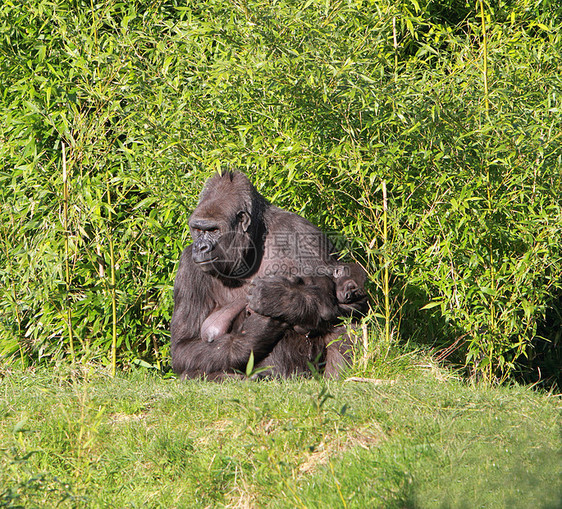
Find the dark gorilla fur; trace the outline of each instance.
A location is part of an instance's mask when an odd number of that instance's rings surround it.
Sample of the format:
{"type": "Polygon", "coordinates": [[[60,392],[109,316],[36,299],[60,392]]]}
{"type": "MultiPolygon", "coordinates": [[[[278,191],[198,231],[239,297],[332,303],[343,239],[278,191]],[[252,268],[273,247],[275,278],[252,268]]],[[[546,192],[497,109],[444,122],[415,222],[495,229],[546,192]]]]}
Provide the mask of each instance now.
{"type": "Polygon", "coordinates": [[[252,351],[258,366],[269,367],[268,374],[282,376],[311,372],[311,368],[320,370],[324,365],[326,375],[336,376],[341,365],[346,360],[349,340],[342,329],[333,326],[339,315],[351,315],[365,311],[367,303],[363,288],[364,279],[351,275],[351,291],[337,290],[336,267],[341,267],[332,256],[332,246],[320,230],[300,216],[271,205],[255,189],[244,174],[229,172],[210,178],[200,195],[199,202],[189,221],[193,242],[182,254],[174,287],[174,310],[171,323],[171,343],[172,365],[175,372],[186,378],[205,376],[210,379],[218,379],[244,371],[252,351]],[[336,294],[341,294],[345,299],[340,303],[336,294]],[[333,340],[341,336],[345,338],[339,342],[333,340]]]}
{"type": "MultiPolygon", "coordinates": [[[[367,295],[364,288],[367,276],[365,272],[358,263],[339,265],[333,268],[331,278],[327,276],[323,279],[323,286],[326,292],[332,293],[335,291],[337,306],[338,315],[332,317],[333,321],[339,316],[350,314],[363,314],[367,305],[367,295]]],[[[203,323],[201,329],[201,336],[203,340],[211,342],[220,335],[230,332],[236,323],[240,323],[240,319],[249,315],[250,311],[245,301],[236,301],[213,312],[203,323]]],[[[310,334],[314,330],[308,330],[300,326],[295,326],[295,330],[302,334],[310,334]]],[[[311,284],[318,283],[321,279],[317,276],[311,284]]],[[[307,284],[306,277],[300,283],[307,284]]]]}
{"type": "Polygon", "coordinates": [[[368,276],[360,264],[356,263],[345,264],[334,267],[332,276],[335,283],[336,295],[339,307],[342,315],[359,312],[361,314],[365,312],[367,305],[367,295],[364,286],[368,276]]]}

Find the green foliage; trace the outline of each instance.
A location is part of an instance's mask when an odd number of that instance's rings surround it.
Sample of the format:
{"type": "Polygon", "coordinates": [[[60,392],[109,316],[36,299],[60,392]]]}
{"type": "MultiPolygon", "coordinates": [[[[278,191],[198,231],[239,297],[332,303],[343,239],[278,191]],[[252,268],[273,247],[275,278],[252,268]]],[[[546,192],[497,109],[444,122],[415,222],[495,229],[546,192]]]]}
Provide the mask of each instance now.
{"type": "Polygon", "coordinates": [[[156,366],[166,363],[172,282],[181,249],[188,243],[187,218],[204,179],[217,168],[241,168],[249,174],[261,192],[277,204],[304,215],[327,230],[342,231],[370,271],[376,320],[391,321],[392,336],[437,345],[443,357],[456,349],[457,359],[490,380],[501,379],[515,371],[517,359],[534,356],[532,346],[540,334],[557,345],[562,287],[561,229],[562,159],[560,100],[561,88],[562,12],[556,1],[525,0],[484,2],[486,34],[478,8],[462,0],[309,2],[139,1],[32,0],[2,3],[0,15],[0,355],[23,364],[46,362],[70,354],[70,333],[79,358],[111,364],[113,338],[120,366],[139,361],[156,366]],[[62,146],[67,151],[68,223],[63,219],[62,146]],[[388,232],[384,243],[382,182],[387,186],[388,232]],[[385,271],[390,274],[390,299],[383,299],[385,271]]]}

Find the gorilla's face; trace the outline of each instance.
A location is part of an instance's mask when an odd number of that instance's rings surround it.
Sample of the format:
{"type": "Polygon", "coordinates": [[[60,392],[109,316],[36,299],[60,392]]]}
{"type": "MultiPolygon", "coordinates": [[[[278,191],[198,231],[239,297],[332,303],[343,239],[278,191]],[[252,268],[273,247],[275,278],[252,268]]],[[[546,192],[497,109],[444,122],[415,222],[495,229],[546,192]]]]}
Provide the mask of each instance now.
{"type": "Polygon", "coordinates": [[[366,280],[366,273],[358,263],[353,263],[334,267],[333,276],[336,286],[336,291],[337,299],[340,304],[351,304],[366,299],[367,295],[364,287],[366,280]]]}
{"type": "Polygon", "coordinates": [[[189,224],[191,234],[193,239],[192,252],[192,259],[202,271],[212,275],[235,278],[243,277],[251,271],[255,260],[254,245],[248,231],[249,217],[245,212],[240,211],[228,217],[224,210],[216,210],[213,215],[203,214],[197,208],[190,219],[189,224]]]}

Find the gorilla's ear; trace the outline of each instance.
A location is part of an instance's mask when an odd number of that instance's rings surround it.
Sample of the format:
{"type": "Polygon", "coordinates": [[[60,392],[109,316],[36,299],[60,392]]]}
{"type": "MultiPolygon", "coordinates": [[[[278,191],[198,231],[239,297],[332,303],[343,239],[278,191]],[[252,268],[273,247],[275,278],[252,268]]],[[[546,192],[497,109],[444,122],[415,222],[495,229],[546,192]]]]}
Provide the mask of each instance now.
{"type": "Polygon", "coordinates": [[[251,221],[251,217],[249,213],[245,211],[241,211],[237,213],[238,221],[239,221],[241,225],[243,230],[245,233],[248,231],[251,221]]]}
{"type": "Polygon", "coordinates": [[[338,279],[345,275],[345,270],[344,266],[335,266],[333,270],[333,277],[334,279],[338,279]]]}

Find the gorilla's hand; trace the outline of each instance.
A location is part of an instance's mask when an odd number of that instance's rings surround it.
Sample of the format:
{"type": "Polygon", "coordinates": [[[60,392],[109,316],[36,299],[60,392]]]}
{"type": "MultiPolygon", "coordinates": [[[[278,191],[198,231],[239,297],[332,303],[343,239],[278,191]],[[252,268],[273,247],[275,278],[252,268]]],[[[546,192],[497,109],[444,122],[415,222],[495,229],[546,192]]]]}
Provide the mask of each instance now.
{"type": "Polygon", "coordinates": [[[297,327],[297,332],[303,330],[320,332],[326,330],[328,326],[337,319],[337,302],[335,298],[332,280],[327,277],[311,277],[304,281],[301,277],[291,276],[273,276],[271,277],[257,278],[251,283],[248,294],[248,307],[254,312],[260,315],[278,320],[292,327],[297,327]]]}
{"type": "Polygon", "coordinates": [[[298,305],[301,295],[300,289],[304,286],[301,278],[290,276],[272,276],[253,279],[248,292],[248,307],[257,314],[290,322],[290,318],[294,313],[294,308],[298,305]]]}

